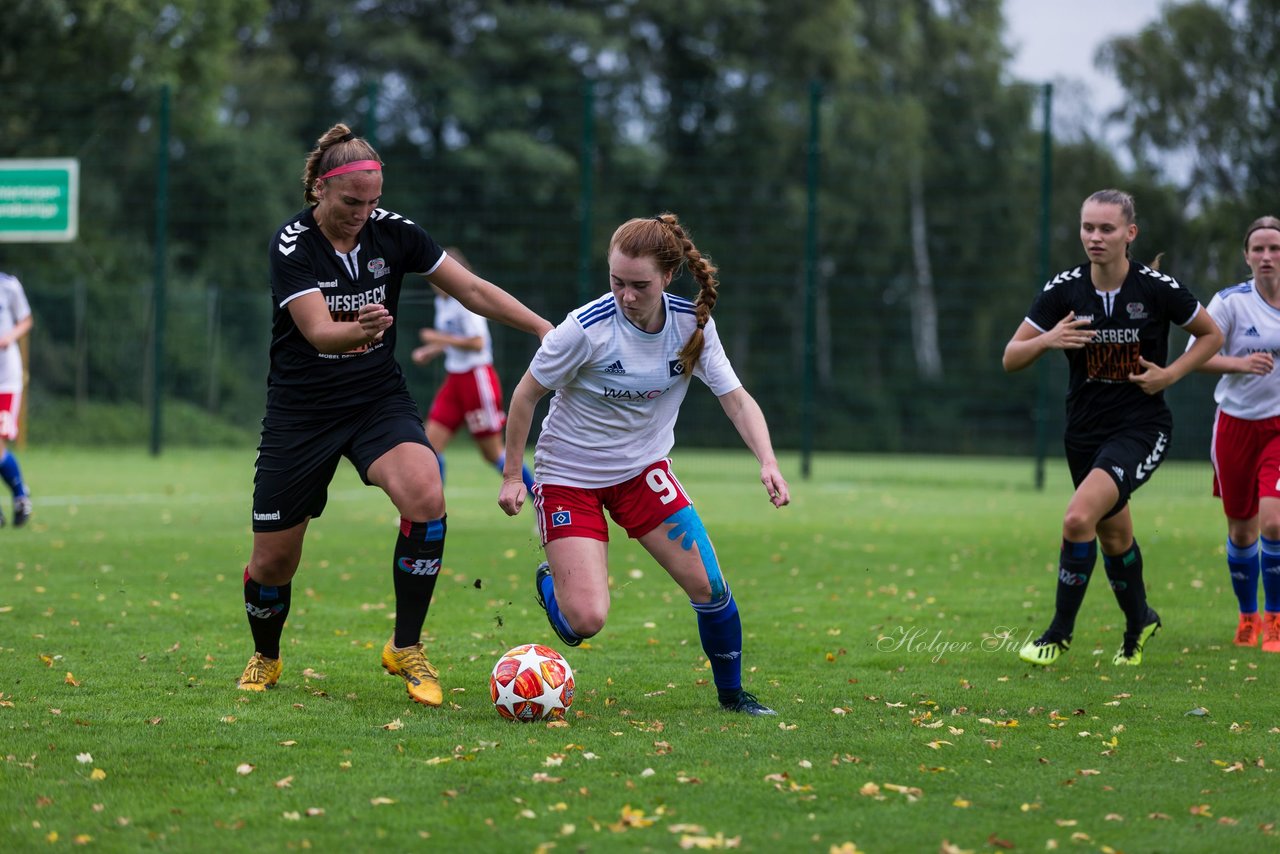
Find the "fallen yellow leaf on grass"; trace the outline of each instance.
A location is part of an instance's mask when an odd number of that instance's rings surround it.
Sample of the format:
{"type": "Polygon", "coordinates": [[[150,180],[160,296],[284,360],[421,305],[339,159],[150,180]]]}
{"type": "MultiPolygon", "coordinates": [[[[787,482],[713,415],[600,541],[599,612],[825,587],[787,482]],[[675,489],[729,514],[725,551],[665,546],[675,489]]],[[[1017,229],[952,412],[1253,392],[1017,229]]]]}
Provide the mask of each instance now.
{"type": "Polygon", "coordinates": [[[97,781],[103,780],[107,777],[107,773],[103,770],[99,768],[95,768],[90,775],[90,779],[97,781]]]}
{"type": "Polygon", "coordinates": [[[81,683],[77,681],[71,672],[67,672],[64,679],[64,683],[70,685],[74,687],[79,687],[81,683]]]}

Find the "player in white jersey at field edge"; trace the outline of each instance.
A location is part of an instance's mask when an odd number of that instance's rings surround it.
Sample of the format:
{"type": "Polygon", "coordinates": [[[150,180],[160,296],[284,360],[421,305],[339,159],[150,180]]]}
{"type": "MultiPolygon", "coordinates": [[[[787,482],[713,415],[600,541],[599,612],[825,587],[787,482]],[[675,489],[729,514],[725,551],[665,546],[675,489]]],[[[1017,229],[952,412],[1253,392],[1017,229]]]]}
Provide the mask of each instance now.
{"type": "Polygon", "coordinates": [[[609,243],[608,260],[611,292],[575,310],[545,339],[513,394],[508,414],[505,472],[498,504],[511,516],[519,512],[525,496],[520,470],[536,402],[555,391],[536,443],[533,500],[547,560],[535,572],[536,595],[558,637],[573,647],[602,630],[609,610],[606,509],[612,519],[647,550],[689,596],[722,709],[753,715],[776,714],[742,687],[742,630],[737,605],[708,534],[669,461],[678,411],[694,375],[709,387],[760,465],[760,480],[776,508],[789,504],[789,487],[779,470],[764,415],[738,379],[725,354],[711,314],[718,297],[717,269],[698,251],[674,213],[629,220],[618,228],[609,243]],[[676,273],[686,266],[700,287],[694,302],[666,292],[676,273]]]}
{"type": "Polygon", "coordinates": [[[1080,214],[1080,238],[1089,262],[1058,274],[1045,285],[1004,350],[1003,365],[1007,372],[1025,369],[1050,350],[1062,350],[1069,364],[1064,451],[1075,490],[1064,514],[1053,619],[1046,632],[1022,646],[1019,657],[1033,665],[1052,665],[1070,647],[1076,619],[1101,547],[1105,572],[1126,624],[1121,647],[1111,661],[1118,666],[1141,665],[1145,645],[1162,623],[1147,601],[1141,552],[1135,537],[1128,499],[1150,478],[1167,453],[1174,423],[1162,392],[1211,356],[1222,343],[1221,333],[1193,295],[1170,276],[1129,260],[1129,247],[1139,234],[1131,195],[1112,189],[1095,192],[1083,202],[1080,214]],[[1169,324],[1175,323],[1201,339],[1168,365],[1169,324]]]}
{"type": "MultiPolygon", "coordinates": [[[[19,280],[13,276],[0,271],[0,476],[13,494],[13,522],[15,527],[23,526],[29,520],[32,510],[32,502],[17,459],[6,444],[18,438],[18,422],[24,388],[24,371],[19,342],[32,328],[33,318],[25,292],[19,280]]],[[[4,525],[4,517],[0,512],[0,526],[4,525]]]]}
{"type": "Polygon", "coordinates": [[[400,524],[389,559],[395,597],[394,633],[382,648],[381,661],[387,672],[402,678],[413,701],[437,707],[443,700],[438,674],[426,657],[420,637],[442,560],[446,529],[445,503],[438,463],[427,441],[419,412],[395,355],[395,314],[405,274],[419,274],[478,313],[539,336],[553,327],[496,285],[479,278],[448,256],[424,229],[402,216],[378,207],[383,191],[383,166],[374,148],[340,123],[323,134],[306,160],[303,177],[306,209],[287,220],[269,244],[273,324],[266,409],[255,470],[252,516],[253,548],[244,576],[244,605],[256,649],[237,684],[241,690],[262,691],[276,686],[281,673],[280,643],[308,524],[325,510],[328,487],[343,456],[352,462],[364,483],[382,488],[399,512],[400,524]]]}
{"type": "MultiPolygon", "coordinates": [[[[503,429],[506,419],[501,381],[493,365],[492,341],[486,319],[472,311],[438,287],[432,286],[435,293],[433,326],[419,331],[422,344],[413,350],[411,356],[414,364],[424,365],[443,353],[446,378],[432,400],[425,423],[426,435],[438,458],[442,481],[446,476],[445,450],[457,430],[465,423],[483,458],[501,472],[504,466],[503,429]]],[[[469,270],[474,270],[459,250],[451,246],[445,249],[447,255],[469,270]]],[[[526,488],[532,489],[532,476],[526,467],[521,472],[526,488]]]]}
{"type": "Polygon", "coordinates": [[[1199,370],[1222,375],[1215,390],[1216,410],[1211,452],[1214,469],[1214,494],[1221,497],[1228,527],[1227,560],[1232,586],[1239,605],[1239,618],[1234,644],[1251,648],[1260,642],[1263,652],[1280,653],[1280,373],[1274,368],[1280,350],[1280,219],[1266,215],[1252,222],[1245,233],[1244,257],[1254,277],[1216,293],[1207,308],[1225,336],[1221,351],[1203,364],[1199,370]],[[1258,613],[1258,584],[1261,575],[1265,616],[1258,613]]]}

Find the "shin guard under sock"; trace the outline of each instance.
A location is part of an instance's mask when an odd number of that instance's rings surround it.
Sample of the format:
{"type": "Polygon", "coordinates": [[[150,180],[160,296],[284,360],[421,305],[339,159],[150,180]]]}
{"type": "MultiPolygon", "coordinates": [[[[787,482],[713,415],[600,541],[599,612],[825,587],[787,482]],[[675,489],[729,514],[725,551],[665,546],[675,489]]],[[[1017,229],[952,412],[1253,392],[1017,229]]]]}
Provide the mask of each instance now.
{"type": "Polygon", "coordinates": [[[1143,574],[1143,560],[1138,544],[1135,539],[1130,548],[1120,555],[1104,555],[1104,568],[1117,602],[1125,615],[1127,631],[1133,632],[1141,629],[1147,617],[1147,604],[1143,574]]]}
{"type": "Polygon", "coordinates": [[[1095,565],[1097,552],[1096,539],[1085,542],[1071,542],[1064,539],[1061,546],[1058,579],[1055,600],[1055,614],[1049,632],[1067,639],[1073,634],[1076,618],[1085,596],[1090,577],[1095,565]]]}
{"type": "Polygon", "coordinates": [[[429,607],[442,561],[446,528],[446,517],[417,523],[403,518],[396,544],[393,572],[396,611],[395,615],[394,646],[402,649],[418,643],[429,607]]]}
{"type": "Polygon", "coordinates": [[[738,609],[732,593],[728,592],[725,598],[707,603],[691,603],[696,615],[701,644],[711,666],[714,683],[723,700],[736,698],[741,686],[742,631],[738,609]]]}
{"type": "Polygon", "coordinates": [[[278,586],[264,586],[251,579],[247,567],[244,574],[244,595],[245,607],[256,651],[266,658],[280,659],[280,640],[290,607],[291,583],[278,586]]]}
{"type": "Polygon", "coordinates": [[[1258,585],[1261,568],[1259,542],[1255,541],[1247,546],[1237,546],[1228,538],[1226,545],[1227,562],[1233,590],[1239,603],[1239,611],[1243,614],[1256,614],[1258,609],[1258,585]]]}
{"type": "Polygon", "coordinates": [[[1260,571],[1264,595],[1264,605],[1266,612],[1280,612],[1280,541],[1269,539],[1265,536],[1260,539],[1260,571]]]}

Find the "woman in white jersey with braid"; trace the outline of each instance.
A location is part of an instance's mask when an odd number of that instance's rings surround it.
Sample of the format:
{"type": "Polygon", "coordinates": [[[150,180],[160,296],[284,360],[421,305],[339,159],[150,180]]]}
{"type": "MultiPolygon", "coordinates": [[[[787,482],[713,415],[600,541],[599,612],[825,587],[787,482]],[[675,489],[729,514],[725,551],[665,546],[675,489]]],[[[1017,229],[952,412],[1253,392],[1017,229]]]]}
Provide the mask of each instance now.
{"type": "Polygon", "coordinates": [[[730,420],[761,464],[760,477],[770,501],[779,508],[789,503],[789,488],[778,467],[763,412],[734,374],[710,316],[717,299],[716,268],[697,249],[673,213],[629,220],[614,232],[608,254],[611,292],[572,312],[543,342],[512,396],[508,416],[504,478],[498,504],[511,516],[519,512],[524,499],[521,464],[536,402],[555,390],[536,445],[534,503],[547,559],[536,571],[536,595],[558,637],[572,647],[602,630],[609,608],[607,549],[608,533],[604,510],[654,557],[688,595],[697,617],[700,638],[711,665],[721,708],[751,715],[775,715],[741,685],[742,630],[737,607],[706,530],[666,457],[674,445],[674,424],[693,375],[716,394],[730,420]],[[695,302],[665,292],[676,273],[686,264],[700,288],[695,302]]]}
{"type": "Polygon", "coordinates": [[[1225,335],[1221,351],[1203,364],[1201,371],[1223,375],[1214,392],[1217,406],[1211,453],[1214,469],[1214,494],[1221,496],[1228,527],[1227,562],[1240,613],[1234,644],[1251,648],[1261,640],[1263,652],[1280,653],[1280,467],[1280,373],[1274,370],[1280,347],[1280,219],[1268,215],[1255,220],[1245,232],[1244,255],[1254,277],[1219,292],[1211,300],[1207,309],[1225,335]],[[1258,580],[1262,577],[1265,617],[1258,613],[1258,580]]]}

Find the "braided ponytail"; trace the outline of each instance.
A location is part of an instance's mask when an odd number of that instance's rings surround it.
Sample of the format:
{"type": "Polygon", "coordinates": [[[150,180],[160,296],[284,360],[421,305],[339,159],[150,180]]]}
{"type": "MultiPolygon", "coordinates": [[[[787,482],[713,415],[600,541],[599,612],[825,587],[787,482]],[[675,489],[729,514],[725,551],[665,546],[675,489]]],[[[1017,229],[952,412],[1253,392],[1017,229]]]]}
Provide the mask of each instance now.
{"type": "Polygon", "coordinates": [[[653,257],[659,272],[674,277],[685,264],[699,285],[699,292],[695,300],[697,325],[693,333],[678,354],[684,376],[690,377],[704,346],[704,330],[718,297],[717,267],[699,251],[674,213],[667,212],[651,218],[634,218],[619,226],[609,243],[609,255],[616,250],[631,258],[653,257]]]}

